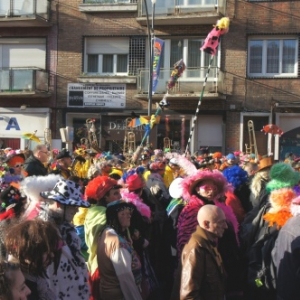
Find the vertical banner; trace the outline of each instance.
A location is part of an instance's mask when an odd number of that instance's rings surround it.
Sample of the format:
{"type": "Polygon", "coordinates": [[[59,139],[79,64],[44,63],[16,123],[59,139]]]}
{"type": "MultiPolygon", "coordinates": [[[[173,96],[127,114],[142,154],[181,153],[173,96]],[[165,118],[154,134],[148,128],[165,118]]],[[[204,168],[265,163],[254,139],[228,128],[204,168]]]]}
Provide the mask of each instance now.
{"type": "Polygon", "coordinates": [[[161,58],[163,53],[164,41],[160,39],[156,38],[154,38],[153,43],[153,75],[152,92],[153,94],[156,90],[156,89],[158,83],[160,70],[161,58]]]}

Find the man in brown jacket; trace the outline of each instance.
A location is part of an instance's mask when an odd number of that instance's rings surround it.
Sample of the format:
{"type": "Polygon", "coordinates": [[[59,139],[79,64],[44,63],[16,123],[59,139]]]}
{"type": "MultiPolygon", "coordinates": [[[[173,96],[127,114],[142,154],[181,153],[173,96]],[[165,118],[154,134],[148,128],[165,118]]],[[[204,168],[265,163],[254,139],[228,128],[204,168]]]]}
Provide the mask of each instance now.
{"type": "Polygon", "coordinates": [[[185,300],[189,299],[198,300],[224,300],[225,292],[225,273],[221,257],[216,247],[217,239],[221,237],[227,227],[226,218],[223,211],[218,207],[214,205],[206,205],[201,207],[198,213],[197,218],[199,225],[196,230],[192,235],[189,241],[185,246],[182,253],[181,260],[182,270],[181,268],[180,300],[185,300]]]}

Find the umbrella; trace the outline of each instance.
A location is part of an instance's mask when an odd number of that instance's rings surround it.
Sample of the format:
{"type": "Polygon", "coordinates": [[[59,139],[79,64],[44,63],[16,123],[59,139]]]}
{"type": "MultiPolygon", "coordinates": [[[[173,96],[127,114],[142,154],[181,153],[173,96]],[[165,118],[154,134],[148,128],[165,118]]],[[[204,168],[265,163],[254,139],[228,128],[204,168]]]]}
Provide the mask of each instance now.
{"type": "Polygon", "coordinates": [[[39,143],[41,142],[39,138],[36,135],[37,130],[35,131],[33,132],[35,133],[24,133],[22,136],[22,138],[32,141],[39,143]]]}
{"type": "Polygon", "coordinates": [[[146,124],[150,123],[149,122],[149,118],[145,116],[141,116],[137,118],[134,118],[129,122],[127,126],[130,127],[136,127],[146,124]]]}
{"type": "Polygon", "coordinates": [[[266,134],[268,133],[273,135],[277,135],[281,136],[283,134],[283,130],[276,125],[272,124],[269,124],[265,126],[264,125],[261,131],[265,133],[266,134]]]}

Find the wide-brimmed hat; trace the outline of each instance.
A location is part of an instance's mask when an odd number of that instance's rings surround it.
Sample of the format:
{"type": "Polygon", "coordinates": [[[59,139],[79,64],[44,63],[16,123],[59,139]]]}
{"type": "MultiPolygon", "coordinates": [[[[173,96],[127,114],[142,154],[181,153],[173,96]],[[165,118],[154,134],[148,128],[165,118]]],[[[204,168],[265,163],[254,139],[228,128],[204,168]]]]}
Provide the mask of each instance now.
{"type": "Polygon", "coordinates": [[[81,192],[81,188],[78,184],[73,181],[70,180],[60,179],[56,184],[53,190],[49,191],[41,192],[40,194],[43,198],[52,200],[60,203],[67,206],[88,207],[90,206],[90,203],[84,200],[83,201],[83,196],[81,192]]]}
{"type": "Polygon", "coordinates": [[[223,174],[219,171],[215,170],[209,171],[211,170],[198,170],[197,172],[192,175],[185,178],[182,182],[183,192],[183,196],[184,200],[189,201],[191,196],[195,193],[195,187],[200,185],[202,181],[210,180],[214,183],[218,190],[217,192],[216,199],[218,199],[222,196],[223,196],[227,189],[227,181],[223,174]]]}
{"type": "Polygon", "coordinates": [[[259,166],[257,172],[272,167],[272,166],[274,163],[273,157],[266,157],[262,158],[259,162],[259,166]]]}

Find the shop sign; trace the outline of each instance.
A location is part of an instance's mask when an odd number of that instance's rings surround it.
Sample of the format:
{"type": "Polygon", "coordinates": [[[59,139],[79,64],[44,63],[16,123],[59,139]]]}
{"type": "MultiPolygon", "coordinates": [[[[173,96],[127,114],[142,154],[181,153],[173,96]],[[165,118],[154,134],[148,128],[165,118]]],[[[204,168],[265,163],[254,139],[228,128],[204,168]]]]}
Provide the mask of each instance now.
{"type": "Polygon", "coordinates": [[[13,114],[8,115],[4,113],[0,115],[0,137],[17,137],[21,138],[22,134],[26,132],[32,132],[37,131],[37,136],[43,136],[44,130],[47,126],[47,119],[45,115],[37,114],[13,114]]]}
{"type": "Polygon", "coordinates": [[[72,83],[68,83],[68,90],[67,99],[68,107],[76,107],[93,108],[97,107],[102,108],[125,108],[126,102],[126,84],[96,84],[92,85],[90,84],[72,83]]]}

